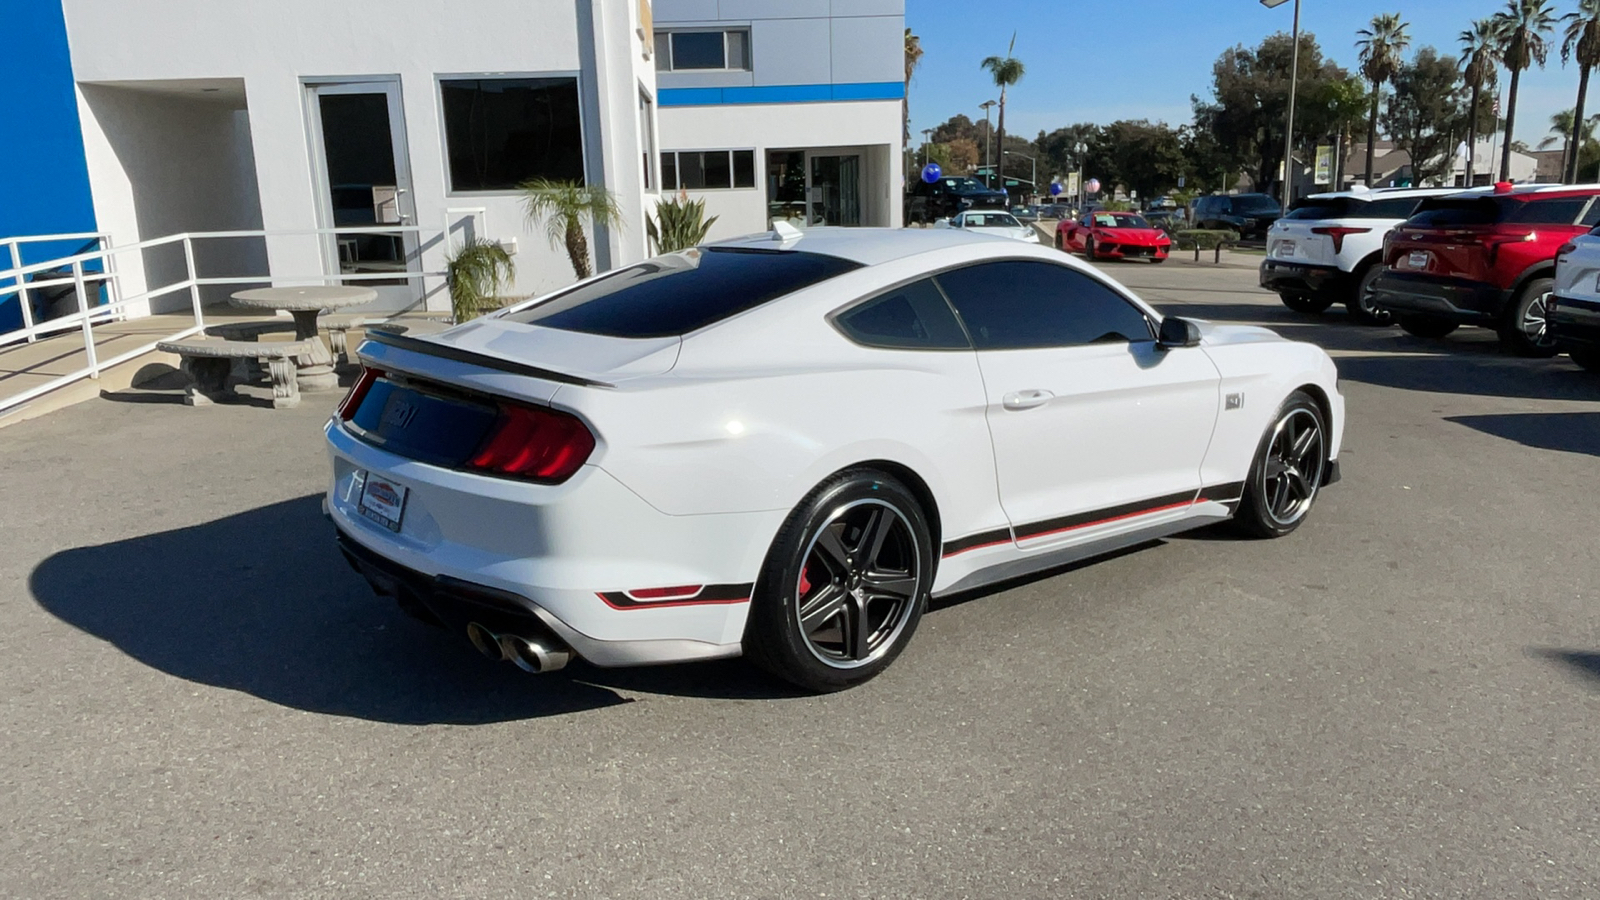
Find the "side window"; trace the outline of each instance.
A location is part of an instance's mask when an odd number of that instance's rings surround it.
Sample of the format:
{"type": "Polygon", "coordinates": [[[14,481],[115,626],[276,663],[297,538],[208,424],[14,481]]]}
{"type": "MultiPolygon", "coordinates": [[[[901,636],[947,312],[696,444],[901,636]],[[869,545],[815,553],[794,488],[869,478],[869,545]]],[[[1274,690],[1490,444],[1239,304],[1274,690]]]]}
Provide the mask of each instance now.
{"type": "Polygon", "coordinates": [[[1600,224],[1600,198],[1597,198],[1590,207],[1579,224],[1584,227],[1589,228],[1593,228],[1600,224]]]}
{"type": "Polygon", "coordinates": [[[1532,200],[1523,204],[1522,208],[1509,215],[1505,221],[1522,224],[1572,225],[1590,199],[1586,197],[1560,198],[1532,200]]]}
{"type": "Polygon", "coordinates": [[[1097,343],[1153,340],[1149,321],[1139,309],[1095,278],[1059,264],[1030,261],[1002,261],[975,265],[937,275],[937,280],[951,299],[978,350],[996,350],[1080,346],[1097,343]]]}
{"type": "Polygon", "coordinates": [[[872,298],[841,313],[835,319],[836,324],[848,337],[864,345],[883,348],[939,350],[950,349],[970,349],[970,344],[944,297],[930,279],[924,279],[872,298]]]}

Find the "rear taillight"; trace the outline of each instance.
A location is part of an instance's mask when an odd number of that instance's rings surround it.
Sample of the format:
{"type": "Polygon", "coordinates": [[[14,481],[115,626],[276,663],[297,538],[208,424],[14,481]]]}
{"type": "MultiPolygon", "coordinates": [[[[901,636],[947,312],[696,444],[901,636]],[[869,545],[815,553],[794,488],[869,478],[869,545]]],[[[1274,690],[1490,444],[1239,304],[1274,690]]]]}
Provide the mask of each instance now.
{"type": "Polygon", "coordinates": [[[1369,233],[1372,228],[1356,227],[1321,226],[1312,228],[1312,234],[1329,236],[1331,240],[1335,254],[1342,252],[1343,239],[1348,235],[1369,233]]]}
{"type": "Polygon", "coordinates": [[[376,380],[384,375],[382,371],[368,367],[364,367],[360,376],[338,408],[337,415],[341,421],[349,421],[354,417],[362,402],[376,380]]]}
{"type": "Polygon", "coordinates": [[[595,448],[595,438],[582,421],[571,415],[548,409],[501,403],[499,419],[483,444],[466,462],[468,468],[495,474],[522,478],[543,483],[559,483],[571,477],[586,461],[595,448]]]}

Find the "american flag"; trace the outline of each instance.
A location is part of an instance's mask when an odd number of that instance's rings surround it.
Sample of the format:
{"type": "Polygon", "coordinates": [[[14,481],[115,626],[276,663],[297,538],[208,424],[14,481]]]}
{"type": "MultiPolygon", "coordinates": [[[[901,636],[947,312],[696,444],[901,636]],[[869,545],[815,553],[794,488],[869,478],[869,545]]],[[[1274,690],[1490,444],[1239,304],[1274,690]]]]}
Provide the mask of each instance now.
{"type": "Polygon", "coordinates": [[[1492,110],[1492,115],[1498,119],[1501,114],[1501,106],[1500,97],[1497,95],[1494,99],[1492,110]]]}

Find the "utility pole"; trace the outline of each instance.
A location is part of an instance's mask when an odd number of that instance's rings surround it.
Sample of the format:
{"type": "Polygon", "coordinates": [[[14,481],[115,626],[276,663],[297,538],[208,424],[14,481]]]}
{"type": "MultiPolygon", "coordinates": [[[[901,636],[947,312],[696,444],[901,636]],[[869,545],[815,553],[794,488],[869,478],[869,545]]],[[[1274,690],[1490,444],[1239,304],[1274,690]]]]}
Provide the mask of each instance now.
{"type": "MultiPolygon", "coordinates": [[[[1300,18],[1300,0],[1294,0],[1294,8],[1292,38],[1291,80],[1287,114],[1282,192],[1282,214],[1287,215],[1290,202],[1291,187],[1293,176],[1293,160],[1292,156],[1294,119],[1298,69],[1298,37],[1300,18]]],[[[1260,0],[1261,4],[1268,8],[1275,8],[1288,0],[1260,0]]]]}
{"type": "Polygon", "coordinates": [[[925,167],[928,163],[929,139],[933,129],[923,129],[922,133],[924,136],[923,157],[923,164],[925,167]]]}
{"type": "Polygon", "coordinates": [[[990,125],[990,112],[997,103],[993,99],[979,105],[985,111],[985,146],[984,151],[985,187],[993,187],[990,182],[992,162],[990,156],[990,152],[993,134],[990,125]]]}

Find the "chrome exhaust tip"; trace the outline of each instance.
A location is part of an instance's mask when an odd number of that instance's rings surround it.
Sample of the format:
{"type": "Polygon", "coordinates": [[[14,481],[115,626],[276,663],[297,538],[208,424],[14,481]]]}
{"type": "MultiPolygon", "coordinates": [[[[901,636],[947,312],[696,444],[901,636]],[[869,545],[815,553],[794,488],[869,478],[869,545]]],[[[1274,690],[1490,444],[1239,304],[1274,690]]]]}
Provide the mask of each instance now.
{"type": "Polygon", "coordinates": [[[478,623],[474,622],[467,625],[467,636],[475,648],[486,657],[495,661],[504,661],[508,659],[500,640],[494,633],[478,623]]]}
{"type": "Polygon", "coordinates": [[[563,648],[549,646],[539,641],[512,635],[501,635],[500,644],[504,657],[525,671],[536,674],[560,670],[571,660],[571,652],[563,648]]]}

